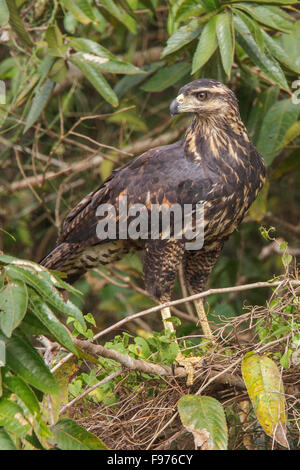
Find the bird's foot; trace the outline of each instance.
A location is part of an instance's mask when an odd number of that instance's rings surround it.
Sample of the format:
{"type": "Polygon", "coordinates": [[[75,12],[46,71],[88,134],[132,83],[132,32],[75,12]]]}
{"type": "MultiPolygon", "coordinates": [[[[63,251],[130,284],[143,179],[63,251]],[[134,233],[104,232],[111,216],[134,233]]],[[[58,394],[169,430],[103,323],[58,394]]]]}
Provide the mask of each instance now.
{"type": "Polygon", "coordinates": [[[179,365],[184,367],[186,369],[187,375],[187,386],[189,386],[193,385],[194,379],[194,364],[201,365],[203,361],[203,358],[199,356],[191,356],[189,357],[185,356],[179,351],[177,355],[175,360],[179,365]]]}

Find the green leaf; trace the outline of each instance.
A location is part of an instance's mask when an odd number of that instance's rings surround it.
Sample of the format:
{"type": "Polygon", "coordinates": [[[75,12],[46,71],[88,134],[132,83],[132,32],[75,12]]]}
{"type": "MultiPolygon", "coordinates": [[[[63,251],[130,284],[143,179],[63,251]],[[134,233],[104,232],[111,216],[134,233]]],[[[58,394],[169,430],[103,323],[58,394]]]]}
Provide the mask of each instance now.
{"type": "Polygon", "coordinates": [[[239,43],[244,50],[248,55],[255,65],[256,65],[264,72],[267,77],[269,77],[281,86],[284,90],[289,90],[289,88],[285,77],[277,61],[272,57],[268,51],[264,53],[261,52],[259,47],[252,36],[247,26],[242,19],[235,15],[234,20],[235,28],[237,32],[237,39],[239,43]]]}
{"type": "Polygon", "coordinates": [[[0,428],[0,450],[18,450],[14,442],[7,431],[3,428],[0,428]]]}
{"type": "Polygon", "coordinates": [[[288,447],[286,436],[286,418],[284,390],[281,375],[275,362],[266,356],[260,356],[254,353],[248,353],[244,358],[242,362],[242,375],[257,418],[265,432],[284,447],[288,447]]]}
{"type": "Polygon", "coordinates": [[[117,59],[111,59],[103,57],[89,53],[81,52],[72,55],[72,57],[78,59],[84,63],[89,64],[96,67],[100,71],[111,73],[128,74],[130,75],[139,73],[143,73],[141,70],[129,63],[124,62],[117,59]]]}
{"type": "Polygon", "coordinates": [[[77,355],[77,350],[73,343],[70,335],[48,306],[34,290],[30,289],[29,291],[30,295],[30,307],[33,314],[43,323],[53,336],[61,345],[65,347],[70,351],[77,355]]]}
{"type": "Polygon", "coordinates": [[[54,435],[59,449],[64,450],[107,450],[107,447],[103,444],[101,440],[91,433],[86,430],[71,419],[67,418],[62,418],[55,426],[54,431],[54,435]]]}
{"type": "Polygon", "coordinates": [[[221,6],[221,2],[218,0],[201,0],[201,3],[205,6],[207,10],[212,11],[217,9],[221,6]]]}
{"type": "Polygon", "coordinates": [[[178,409],[181,420],[186,429],[193,434],[195,442],[195,448],[199,447],[206,450],[226,450],[227,448],[228,434],[224,410],[221,404],[214,398],[206,396],[188,395],[183,395],[178,402],[178,409]]]}
{"type": "Polygon", "coordinates": [[[209,20],[209,22],[205,25],[203,29],[196,49],[193,58],[192,71],[192,75],[198,70],[206,63],[216,50],[218,44],[217,40],[216,31],[216,21],[217,17],[215,16],[209,20]]]}
{"type": "MultiPolygon", "coordinates": [[[[82,1],[84,0],[73,2],[75,1],[69,0],[60,0],[60,2],[64,8],[71,12],[74,17],[81,23],[85,25],[87,25],[91,22],[91,18],[86,14],[88,1],[82,1]],[[80,3],[81,5],[78,4],[80,3]]],[[[88,10],[92,12],[91,8],[88,10]]]]}
{"type": "Polygon", "coordinates": [[[24,282],[15,280],[8,283],[4,289],[0,294],[0,327],[5,335],[8,337],[10,337],[13,331],[22,321],[25,315],[27,310],[28,298],[27,288],[24,282]]]}
{"type": "Polygon", "coordinates": [[[59,56],[64,56],[67,48],[67,46],[63,44],[63,37],[61,32],[57,25],[57,24],[53,25],[50,25],[47,29],[45,34],[45,38],[47,42],[48,46],[48,52],[50,55],[59,56]]]}
{"type": "Polygon", "coordinates": [[[278,42],[288,55],[291,63],[295,66],[296,70],[300,70],[300,56],[299,52],[300,32],[300,21],[295,23],[295,24],[289,34],[281,34],[280,37],[276,38],[276,42],[278,42]]]}
{"type": "Polygon", "coordinates": [[[40,408],[38,400],[36,396],[32,390],[21,377],[10,376],[5,376],[4,381],[5,385],[15,394],[17,395],[20,400],[24,403],[32,415],[40,413],[40,408]]]}
{"type": "Polygon", "coordinates": [[[250,136],[255,144],[257,142],[263,121],[267,112],[272,105],[276,102],[280,91],[279,87],[276,85],[268,88],[258,97],[253,107],[252,107],[247,126],[250,136]]]}
{"type": "Polygon", "coordinates": [[[24,437],[30,429],[30,425],[25,421],[23,414],[22,408],[17,404],[3,397],[0,401],[0,426],[2,426],[8,431],[14,434],[20,438],[24,437]]]}
{"type": "Polygon", "coordinates": [[[0,26],[3,26],[7,24],[9,20],[9,11],[5,0],[0,0],[0,26]]]}
{"type": "Polygon", "coordinates": [[[254,40],[257,44],[259,47],[262,54],[264,51],[264,43],[263,30],[259,24],[254,20],[242,11],[238,9],[234,9],[234,14],[241,18],[241,19],[245,24],[251,33],[254,40]]]}
{"type": "Polygon", "coordinates": [[[108,12],[120,22],[125,25],[128,29],[130,31],[135,35],[137,30],[136,25],[136,21],[127,13],[123,10],[122,10],[116,5],[114,1],[110,0],[102,0],[101,2],[101,6],[105,8],[108,12]]]}
{"type": "Polygon", "coordinates": [[[234,44],[234,38],[232,17],[231,13],[227,12],[221,14],[217,16],[216,25],[216,31],[222,62],[224,70],[229,79],[231,74],[231,69],[233,61],[235,45],[234,44]]]}
{"type": "Polygon", "coordinates": [[[90,53],[104,58],[112,59],[116,58],[111,52],[100,44],[94,41],[84,38],[80,37],[78,38],[74,38],[70,41],[69,45],[77,51],[90,53]]]}
{"type": "Polygon", "coordinates": [[[285,158],[281,161],[279,165],[273,170],[271,174],[272,178],[280,178],[284,175],[298,170],[300,167],[300,154],[298,150],[299,149],[297,149],[292,152],[285,158]]]}
{"type": "Polygon", "coordinates": [[[268,166],[271,164],[274,159],[280,152],[281,145],[287,131],[297,120],[300,110],[300,106],[293,104],[291,98],[287,99],[281,100],[273,105],[268,111],[264,119],[257,144],[257,149],[263,156],[268,166]]]}
{"type": "Polygon", "coordinates": [[[254,6],[250,4],[244,3],[235,3],[234,5],[235,7],[245,11],[251,16],[261,23],[271,28],[279,31],[288,32],[292,29],[293,25],[290,16],[288,20],[282,17],[280,13],[280,8],[275,6],[254,6]]]}
{"type": "Polygon", "coordinates": [[[277,148],[277,151],[280,151],[294,140],[300,136],[300,121],[295,121],[291,126],[286,132],[282,140],[277,148]]]}
{"type": "Polygon", "coordinates": [[[267,47],[273,56],[279,61],[286,66],[291,70],[297,73],[300,73],[300,66],[295,65],[287,51],[281,47],[280,43],[274,39],[262,29],[262,33],[267,47]]]}
{"type": "Polygon", "coordinates": [[[164,90],[172,85],[176,83],[182,78],[189,73],[190,70],[188,62],[180,62],[167,67],[165,67],[157,71],[145,84],[141,86],[141,89],[148,92],[159,92],[164,90]]]}
{"type": "Polygon", "coordinates": [[[92,6],[92,2],[91,2],[88,0],[76,0],[77,7],[78,6],[81,10],[81,11],[85,13],[85,15],[89,18],[94,22],[97,22],[97,20],[94,14],[92,6]]]}
{"type": "MultiPolygon", "coordinates": [[[[271,4],[275,4],[290,5],[298,3],[298,0],[259,0],[259,3],[271,4]]],[[[247,3],[258,3],[258,0],[248,0],[247,3]]],[[[248,6],[251,7],[251,5],[248,6]]]]}
{"type": "Polygon", "coordinates": [[[6,358],[7,366],[12,369],[13,372],[18,375],[33,386],[45,393],[56,393],[58,389],[55,379],[44,362],[40,355],[28,341],[20,337],[14,336],[7,341],[6,358]]]}
{"type": "MultiPolygon", "coordinates": [[[[70,61],[80,69],[85,76],[105,100],[115,107],[119,104],[117,96],[103,76],[99,71],[99,69],[96,64],[88,62],[80,53],[76,53],[70,57],[70,61]]],[[[103,60],[108,60],[106,59],[101,59],[103,60]]],[[[99,57],[98,60],[101,60],[99,57]]]]}
{"type": "Polygon", "coordinates": [[[24,26],[24,25],[19,15],[15,0],[9,0],[6,5],[7,5],[9,12],[9,22],[12,28],[16,33],[23,43],[30,47],[34,46],[33,45],[31,38],[24,26]]]}
{"type": "Polygon", "coordinates": [[[126,76],[119,80],[114,88],[115,92],[120,99],[127,91],[135,87],[142,82],[146,80],[148,76],[155,72],[166,63],[163,61],[159,61],[143,67],[144,74],[138,74],[131,76],[126,76]]]}
{"type": "Polygon", "coordinates": [[[54,83],[50,79],[46,79],[44,83],[36,87],[35,95],[33,100],[32,105],[26,118],[24,132],[25,134],[29,128],[36,122],[47,103],[51,94],[53,87],[54,83]]]}
{"type": "Polygon", "coordinates": [[[5,268],[7,275],[13,279],[17,279],[25,282],[35,289],[46,302],[54,307],[59,311],[74,318],[78,321],[85,327],[85,322],[82,314],[78,307],[76,307],[71,301],[64,302],[54,287],[45,280],[40,278],[36,275],[35,275],[27,269],[12,264],[5,268]]]}
{"type": "Polygon", "coordinates": [[[191,22],[184,26],[180,28],[168,39],[167,44],[162,53],[162,58],[180,49],[187,44],[197,37],[200,33],[202,28],[198,20],[192,20],[191,22]]]}

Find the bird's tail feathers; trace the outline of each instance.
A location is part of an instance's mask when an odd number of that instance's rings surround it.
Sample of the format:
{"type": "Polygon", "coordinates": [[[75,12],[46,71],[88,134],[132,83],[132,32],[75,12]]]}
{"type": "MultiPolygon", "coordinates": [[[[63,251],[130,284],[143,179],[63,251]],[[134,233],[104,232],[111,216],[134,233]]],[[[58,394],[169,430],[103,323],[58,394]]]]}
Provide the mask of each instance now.
{"type": "Polygon", "coordinates": [[[56,270],[67,273],[67,282],[72,283],[80,277],[85,271],[82,266],[77,266],[75,254],[78,255],[77,251],[79,244],[75,243],[61,243],[47,254],[39,263],[40,264],[48,269],[52,270],[56,270]]]}

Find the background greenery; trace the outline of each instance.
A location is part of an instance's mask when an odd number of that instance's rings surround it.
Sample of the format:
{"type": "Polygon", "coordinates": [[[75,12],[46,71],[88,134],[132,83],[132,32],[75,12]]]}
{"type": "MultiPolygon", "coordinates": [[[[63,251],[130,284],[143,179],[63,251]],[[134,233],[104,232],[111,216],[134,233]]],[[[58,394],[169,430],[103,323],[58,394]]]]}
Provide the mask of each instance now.
{"type": "MultiPolygon", "coordinates": [[[[16,265],[16,258],[39,261],[53,245],[63,217],[85,194],[99,186],[114,168],[152,147],[169,143],[179,138],[187,127],[190,117],[169,118],[169,105],[180,86],[194,79],[205,77],[215,78],[227,84],[238,96],[241,114],[253,141],[264,158],[268,169],[267,183],[242,224],[228,242],[210,280],[211,287],[224,287],[270,279],[281,274],[290,262],[289,254],[299,256],[300,144],[299,97],[300,56],[299,51],[300,36],[299,3],[292,0],[231,1],[211,0],[122,0],[118,1],[68,0],[0,0],[0,78],[6,85],[6,103],[0,106],[0,250],[4,253],[0,260],[4,267],[0,279],[0,314],[1,338],[7,342],[7,365],[3,370],[3,397],[0,402],[0,447],[49,446],[49,441],[62,448],[73,447],[62,438],[75,423],[63,418],[50,433],[41,405],[41,393],[54,393],[57,384],[32,345],[31,334],[45,334],[53,338],[68,350],[77,353],[69,335],[61,324],[62,315],[73,318],[72,328],[89,339],[96,332],[125,316],[154,305],[143,292],[142,259],[137,255],[128,257],[105,271],[91,273],[76,284],[82,295],[71,292],[71,302],[65,305],[51,287],[63,287],[63,281],[40,272],[35,264],[16,265]],[[276,228],[270,235],[289,243],[279,245],[261,236],[260,225],[276,228]],[[28,422],[16,419],[16,413],[21,413],[28,422]],[[87,317],[89,326],[82,317],[91,311],[93,315],[87,317]],[[17,402],[11,399],[13,393],[20,397],[17,402]]],[[[264,305],[270,293],[268,289],[208,297],[210,319],[218,323],[220,317],[243,314],[243,304],[264,305]]],[[[163,329],[158,316],[125,326],[133,336],[163,329]]],[[[74,396],[99,379],[89,375],[76,377],[70,389],[74,396]]],[[[181,336],[195,331],[193,324],[183,321],[178,331],[181,336]]],[[[94,448],[103,444],[86,434],[83,446],[94,448]]],[[[113,390],[106,388],[98,400],[113,400],[113,390]]],[[[174,296],[183,296],[179,281],[174,296]]]]}

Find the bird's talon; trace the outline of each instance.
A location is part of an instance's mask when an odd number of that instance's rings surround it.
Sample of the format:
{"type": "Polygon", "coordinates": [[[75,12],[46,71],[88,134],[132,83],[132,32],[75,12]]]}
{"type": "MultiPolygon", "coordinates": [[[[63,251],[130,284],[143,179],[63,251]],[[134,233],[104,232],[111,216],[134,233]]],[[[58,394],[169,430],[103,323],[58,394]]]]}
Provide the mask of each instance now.
{"type": "Polygon", "coordinates": [[[196,364],[200,365],[203,361],[204,360],[200,357],[193,356],[191,357],[184,356],[181,352],[179,352],[175,360],[180,366],[182,366],[186,369],[187,375],[187,386],[189,386],[193,385],[194,379],[194,369],[193,365],[196,364]]]}

